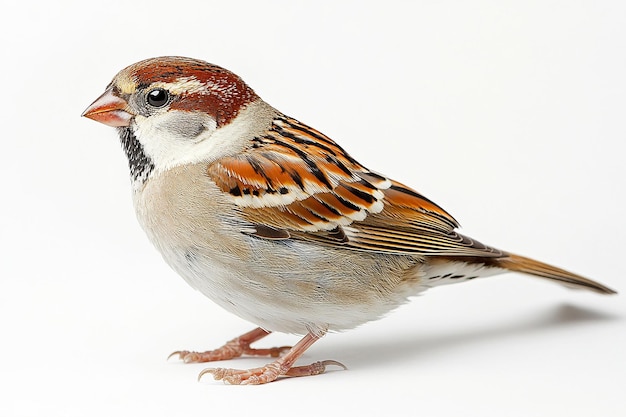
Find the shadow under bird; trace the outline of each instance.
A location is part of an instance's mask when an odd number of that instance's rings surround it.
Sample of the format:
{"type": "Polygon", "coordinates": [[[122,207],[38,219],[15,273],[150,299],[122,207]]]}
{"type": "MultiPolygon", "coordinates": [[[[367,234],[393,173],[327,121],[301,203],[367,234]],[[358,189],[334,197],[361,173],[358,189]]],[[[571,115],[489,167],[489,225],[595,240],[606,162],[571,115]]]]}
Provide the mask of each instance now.
{"type": "Polygon", "coordinates": [[[277,358],[266,366],[247,370],[211,368],[201,372],[233,384],[258,384],[270,382],[282,376],[302,376],[320,374],[330,365],[344,366],[334,361],[322,361],[302,366],[293,365],[303,352],[327,332],[345,330],[378,318],[427,288],[513,271],[532,275],[569,286],[611,295],[614,291],[597,282],[548,264],[493,248],[456,232],[458,222],[442,208],[414,190],[361,165],[329,137],[266,104],[237,74],[200,60],[181,57],[159,57],[138,62],[120,71],[101,96],[83,112],[83,116],[116,128],[129,163],[135,209],[139,223],[169,265],[191,285],[222,307],[259,327],[214,350],[203,352],[180,351],[172,353],[187,362],[205,362],[229,359],[245,355],[259,355],[277,358]],[[305,335],[294,347],[254,348],[250,345],[274,331],[305,335]]]}

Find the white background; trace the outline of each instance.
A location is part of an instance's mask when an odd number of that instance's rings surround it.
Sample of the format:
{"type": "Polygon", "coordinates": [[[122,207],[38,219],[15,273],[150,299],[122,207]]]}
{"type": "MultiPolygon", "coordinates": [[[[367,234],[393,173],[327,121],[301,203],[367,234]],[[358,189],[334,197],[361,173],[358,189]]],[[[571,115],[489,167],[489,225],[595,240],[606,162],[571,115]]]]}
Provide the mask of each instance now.
{"type": "MultiPolygon", "coordinates": [[[[328,2],[106,1],[24,1],[2,6],[0,194],[1,267],[0,292],[0,416],[140,416],[275,415],[566,416],[626,416],[626,269],[624,259],[626,184],[623,143],[626,138],[626,5],[619,1],[502,1],[328,2]],[[269,103],[336,139],[365,165],[411,185],[447,209],[464,224],[462,232],[498,247],[542,259],[597,279],[623,293],[612,297],[573,291],[515,274],[432,290],[379,321],[346,333],[329,335],[306,352],[301,363],[330,358],[344,362],[350,369],[255,387],[234,387],[196,376],[206,365],[185,365],[165,357],[176,349],[209,349],[254,327],[218,308],[191,289],[164,264],[135,222],[125,159],[113,130],[79,116],[121,68],[143,58],[166,54],[188,55],[219,64],[239,74],[269,103]]],[[[265,346],[295,343],[297,337],[277,334],[266,339],[265,346]]],[[[250,367],[266,363],[263,359],[240,359],[219,366],[250,367]]]]}

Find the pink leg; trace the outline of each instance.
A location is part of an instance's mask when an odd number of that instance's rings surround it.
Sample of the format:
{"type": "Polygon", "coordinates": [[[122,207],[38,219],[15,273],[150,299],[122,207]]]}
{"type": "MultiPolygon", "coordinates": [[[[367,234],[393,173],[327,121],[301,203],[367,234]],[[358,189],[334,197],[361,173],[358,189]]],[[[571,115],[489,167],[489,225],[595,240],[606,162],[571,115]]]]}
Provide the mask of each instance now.
{"type": "Polygon", "coordinates": [[[338,362],[329,360],[315,363],[309,365],[294,367],[295,362],[311,345],[321,337],[310,333],[305,336],[284,355],[280,357],[275,361],[262,367],[245,370],[222,368],[209,368],[204,370],[200,373],[199,378],[208,373],[212,374],[216,380],[223,380],[231,384],[262,384],[274,381],[281,376],[304,376],[315,375],[323,373],[327,365],[336,365],[347,369],[344,365],[338,362]]]}
{"type": "Polygon", "coordinates": [[[279,357],[282,353],[292,348],[289,346],[277,347],[266,349],[255,349],[250,347],[250,345],[271,333],[261,328],[257,328],[236,338],[228,342],[223,346],[214,350],[202,352],[178,351],[172,353],[168,358],[177,355],[186,363],[196,363],[232,359],[243,355],[279,357]]]}

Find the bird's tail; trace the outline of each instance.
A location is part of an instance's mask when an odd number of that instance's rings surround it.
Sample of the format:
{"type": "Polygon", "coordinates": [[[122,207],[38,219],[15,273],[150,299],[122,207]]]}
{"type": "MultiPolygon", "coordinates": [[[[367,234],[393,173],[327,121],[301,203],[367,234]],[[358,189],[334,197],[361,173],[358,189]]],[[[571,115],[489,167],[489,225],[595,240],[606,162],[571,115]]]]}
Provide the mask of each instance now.
{"type": "Polygon", "coordinates": [[[524,273],[549,279],[557,282],[565,286],[578,289],[585,289],[604,294],[617,294],[615,291],[595,281],[545,263],[521,256],[513,254],[507,254],[510,256],[494,259],[491,263],[491,265],[512,271],[524,273]]]}

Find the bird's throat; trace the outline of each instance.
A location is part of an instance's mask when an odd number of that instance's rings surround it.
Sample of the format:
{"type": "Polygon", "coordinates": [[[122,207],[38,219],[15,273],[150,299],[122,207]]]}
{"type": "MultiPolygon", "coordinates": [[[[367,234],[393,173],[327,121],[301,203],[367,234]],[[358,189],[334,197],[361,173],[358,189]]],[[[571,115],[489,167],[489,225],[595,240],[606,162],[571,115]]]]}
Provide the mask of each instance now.
{"type": "Polygon", "coordinates": [[[143,184],[147,179],[149,175],[155,168],[154,164],[151,158],[145,154],[144,148],[143,146],[136,137],[131,127],[118,127],[118,133],[122,147],[127,157],[130,171],[131,181],[135,184],[143,184]]]}

